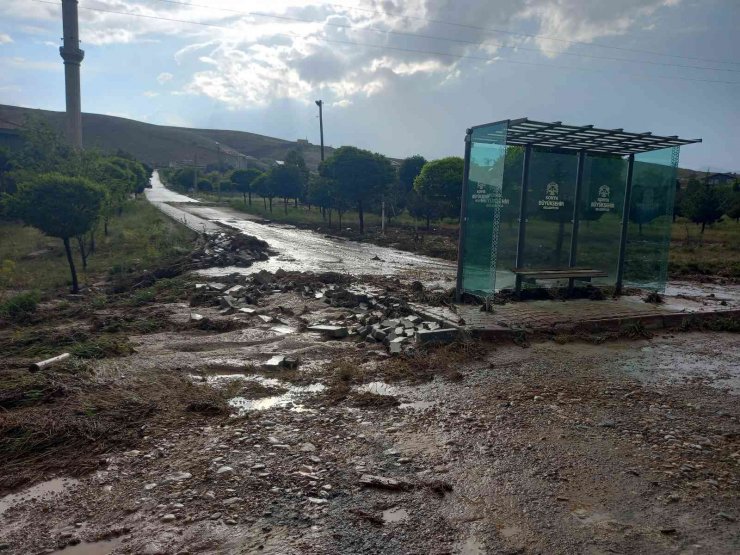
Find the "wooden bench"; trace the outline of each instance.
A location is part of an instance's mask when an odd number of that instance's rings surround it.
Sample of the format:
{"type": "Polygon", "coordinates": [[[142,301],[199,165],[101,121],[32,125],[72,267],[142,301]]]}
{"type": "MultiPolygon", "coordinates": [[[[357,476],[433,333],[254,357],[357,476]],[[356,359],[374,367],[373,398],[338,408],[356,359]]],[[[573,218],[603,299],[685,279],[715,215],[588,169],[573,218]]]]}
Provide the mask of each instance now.
{"type": "Polygon", "coordinates": [[[516,277],[516,284],[515,289],[518,294],[521,290],[522,279],[560,279],[569,278],[569,289],[572,289],[576,279],[585,281],[589,281],[593,278],[600,277],[608,277],[607,273],[601,270],[586,268],[570,268],[566,269],[514,269],[512,270],[516,277]]]}

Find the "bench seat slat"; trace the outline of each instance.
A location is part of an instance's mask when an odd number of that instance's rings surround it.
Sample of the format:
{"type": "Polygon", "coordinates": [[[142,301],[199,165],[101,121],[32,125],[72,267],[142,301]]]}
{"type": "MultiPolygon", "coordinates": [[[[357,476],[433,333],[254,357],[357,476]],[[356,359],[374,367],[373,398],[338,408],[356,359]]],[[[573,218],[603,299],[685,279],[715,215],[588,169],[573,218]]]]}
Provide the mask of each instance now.
{"type": "Polygon", "coordinates": [[[560,269],[556,270],[540,269],[514,269],[513,272],[519,276],[544,279],[572,278],[587,277],[608,277],[608,273],[601,270],[583,268],[574,268],[570,269],[560,269]]]}

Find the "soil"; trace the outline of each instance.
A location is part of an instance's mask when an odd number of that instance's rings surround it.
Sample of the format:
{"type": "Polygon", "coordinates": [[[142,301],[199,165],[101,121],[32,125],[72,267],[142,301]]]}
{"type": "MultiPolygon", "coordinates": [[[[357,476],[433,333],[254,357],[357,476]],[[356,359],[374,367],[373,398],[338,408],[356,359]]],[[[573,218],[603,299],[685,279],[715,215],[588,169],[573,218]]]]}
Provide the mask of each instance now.
{"type": "MultiPolygon", "coordinates": [[[[356,335],[337,341],[304,330],[308,321],[337,321],[355,311],[302,295],[296,289],[267,293],[259,299],[259,314],[274,318],[269,323],[255,315],[222,315],[216,307],[154,301],[145,308],[132,308],[123,332],[134,351],[127,356],[106,357],[48,371],[44,379],[63,386],[61,393],[7,407],[0,420],[66,417],[89,420],[85,429],[67,427],[69,446],[45,444],[9,463],[8,442],[0,453],[17,480],[5,480],[0,507],[0,549],[5,553],[119,554],[250,553],[466,553],[735,553],[739,551],[740,377],[738,334],[693,332],[600,344],[540,342],[524,348],[511,344],[470,343],[426,349],[391,359],[382,344],[361,341],[356,335]],[[270,370],[262,365],[275,354],[299,358],[299,367],[270,370]],[[142,336],[131,323],[153,313],[161,325],[142,336]],[[228,325],[209,327],[191,324],[193,312],[228,325]],[[387,477],[382,488],[362,485],[362,475],[387,477]]],[[[123,315],[123,308],[107,307],[95,315],[82,310],[65,319],[89,330],[123,315]]],[[[28,360],[17,357],[3,363],[2,377],[19,376],[28,360]]]]}

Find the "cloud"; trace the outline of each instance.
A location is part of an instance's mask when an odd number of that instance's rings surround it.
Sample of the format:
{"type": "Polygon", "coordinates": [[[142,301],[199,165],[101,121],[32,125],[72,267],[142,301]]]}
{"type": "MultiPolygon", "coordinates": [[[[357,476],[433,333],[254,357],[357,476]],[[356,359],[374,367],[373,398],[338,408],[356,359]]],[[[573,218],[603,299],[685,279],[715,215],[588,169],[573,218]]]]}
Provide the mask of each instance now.
{"type": "Polygon", "coordinates": [[[159,96],[160,93],[159,92],[147,90],[142,93],[145,97],[152,98],[159,96]]]}
{"type": "Polygon", "coordinates": [[[0,45],[4,44],[8,44],[13,42],[13,40],[10,35],[9,35],[5,33],[0,33],[0,45]]]}
{"type": "MultiPolygon", "coordinates": [[[[681,0],[497,0],[493,9],[490,0],[361,0],[351,7],[325,0],[272,0],[268,3],[246,3],[241,0],[195,1],[191,4],[126,0],[94,0],[88,7],[140,16],[135,17],[80,8],[81,38],[85,44],[140,44],[147,41],[170,41],[178,45],[174,60],[182,70],[178,75],[185,84],[175,92],[210,97],[233,109],[263,106],[285,98],[309,103],[316,94],[339,106],[355,97],[377,96],[397,83],[423,82],[427,87],[442,87],[479,68],[491,67],[509,58],[543,62],[542,57],[553,59],[573,48],[573,42],[589,42],[634,31],[652,32],[656,12],[676,6],[681,0]]],[[[36,3],[25,11],[15,3],[0,8],[0,15],[38,23],[57,22],[59,7],[36,3]]],[[[175,75],[165,71],[156,78],[160,86],[172,80],[175,75]]]]}

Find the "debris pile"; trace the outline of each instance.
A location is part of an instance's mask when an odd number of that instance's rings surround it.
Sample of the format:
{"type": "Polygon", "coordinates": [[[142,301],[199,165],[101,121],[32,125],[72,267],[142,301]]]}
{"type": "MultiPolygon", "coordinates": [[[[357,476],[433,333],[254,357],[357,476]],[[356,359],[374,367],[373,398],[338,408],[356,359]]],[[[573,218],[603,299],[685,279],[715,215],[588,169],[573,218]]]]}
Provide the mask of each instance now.
{"type": "Polygon", "coordinates": [[[248,235],[222,232],[208,236],[205,245],[191,256],[194,269],[231,266],[240,267],[250,267],[254,262],[267,260],[273,253],[266,242],[248,235]]]}
{"type": "Polygon", "coordinates": [[[349,276],[330,272],[319,274],[278,271],[273,273],[263,270],[249,276],[238,274],[220,277],[217,281],[196,284],[192,304],[208,304],[220,307],[220,315],[255,315],[266,323],[273,320],[272,316],[263,313],[259,307],[260,301],[270,295],[288,292],[293,292],[313,301],[320,300],[332,307],[347,310],[343,315],[330,320],[315,320],[302,316],[309,332],[317,333],[328,339],[340,340],[348,337],[363,340],[369,343],[383,343],[391,354],[400,354],[415,344],[448,343],[458,339],[460,331],[455,328],[443,328],[438,322],[425,320],[413,313],[404,295],[377,287],[353,285],[349,276]]]}

